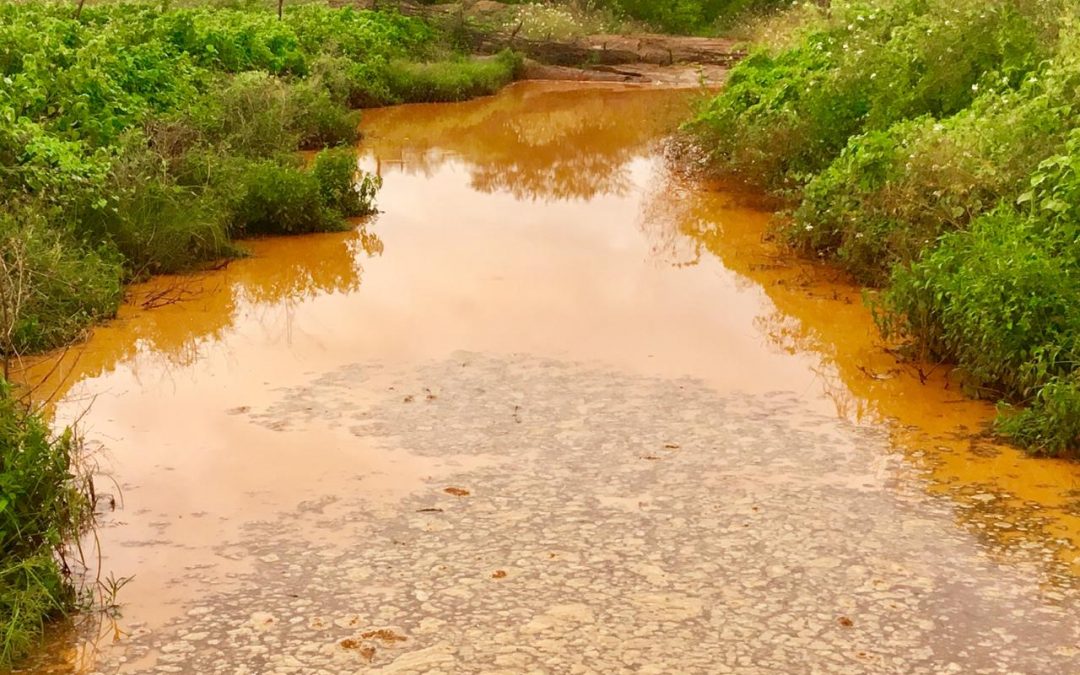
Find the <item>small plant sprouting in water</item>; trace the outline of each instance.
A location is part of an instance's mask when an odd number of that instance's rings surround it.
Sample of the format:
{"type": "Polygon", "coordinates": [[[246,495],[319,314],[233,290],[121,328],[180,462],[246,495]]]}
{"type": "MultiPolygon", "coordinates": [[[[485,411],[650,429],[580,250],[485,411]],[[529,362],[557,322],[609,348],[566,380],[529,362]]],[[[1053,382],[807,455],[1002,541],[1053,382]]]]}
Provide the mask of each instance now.
{"type": "Polygon", "coordinates": [[[97,589],[96,609],[103,615],[114,620],[120,617],[120,610],[121,606],[118,600],[119,592],[134,579],[134,576],[116,577],[111,571],[108,576],[103,579],[96,579],[97,589]]]}

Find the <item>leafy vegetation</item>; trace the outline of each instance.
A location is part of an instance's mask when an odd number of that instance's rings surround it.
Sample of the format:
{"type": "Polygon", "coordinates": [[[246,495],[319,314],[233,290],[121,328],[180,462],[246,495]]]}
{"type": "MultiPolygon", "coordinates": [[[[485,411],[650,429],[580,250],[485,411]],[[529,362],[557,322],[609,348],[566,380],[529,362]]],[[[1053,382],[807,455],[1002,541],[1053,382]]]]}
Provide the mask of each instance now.
{"type": "Polygon", "coordinates": [[[635,19],[647,22],[667,31],[688,34],[700,32],[714,28],[718,25],[726,25],[749,11],[771,9],[782,4],[782,0],[671,0],[667,2],[656,2],[652,0],[593,0],[596,5],[610,9],[635,19]]]}
{"type": "MultiPolygon", "coordinates": [[[[505,4],[523,5],[514,20],[522,36],[537,39],[564,39],[588,32],[605,32],[626,20],[646,24],[651,28],[678,34],[695,34],[713,32],[721,28],[730,28],[737,22],[754,13],[767,13],[789,4],[791,0],[666,0],[662,2],[655,0],[504,0],[505,4]]],[[[429,3],[439,0],[422,0],[429,3]]]]}
{"type": "Polygon", "coordinates": [[[26,653],[33,645],[46,619],[67,612],[74,599],[73,590],[59,561],[65,544],[77,537],[88,520],[90,503],[86,491],[87,484],[72,464],[75,441],[69,432],[54,439],[41,419],[25,411],[12,397],[9,386],[0,378],[0,663],[7,664],[26,653]]]}
{"type": "Polygon", "coordinates": [[[1080,67],[1075,7],[1058,1],[865,0],[833,3],[828,11],[806,5],[797,9],[811,20],[763,45],[733,71],[726,91],[703,107],[692,126],[711,152],[717,168],[785,196],[795,205],[779,226],[780,235],[800,251],[835,261],[864,283],[885,288],[875,304],[881,326],[888,335],[910,339],[923,356],[956,363],[972,393],[1004,401],[998,430],[1033,450],[1057,455],[1080,450],[1080,218],[1080,130],[1080,67]]]}
{"type": "Polygon", "coordinates": [[[407,101],[454,100],[492,92],[512,79],[520,63],[511,54],[478,63],[457,56],[432,64],[442,51],[438,33],[428,23],[389,12],[338,10],[311,4],[287,9],[281,22],[269,11],[199,7],[170,9],[137,1],[88,5],[76,16],[70,3],[31,2],[0,5],[0,195],[8,207],[0,219],[0,236],[13,244],[4,247],[4,269],[22,274],[0,282],[21,300],[6,313],[7,328],[0,352],[7,355],[57,346],[76,337],[88,324],[116,311],[122,281],[150,273],[183,270],[234,251],[233,238],[257,234],[298,233],[342,228],[344,218],[370,212],[377,183],[346,167],[342,154],[315,162],[313,172],[296,159],[295,151],[350,144],[357,139],[358,107],[407,101]]]}
{"type": "Polygon", "coordinates": [[[461,100],[492,93],[512,81],[522,68],[522,59],[513,52],[505,51],[491,59],[477,60],[462,59],[431,63],[413,63],[401,60],[391,62],[387,71],[388,80],[391,90],[396,92],[401,100],[410,101],[443,102],[461,100]]]}

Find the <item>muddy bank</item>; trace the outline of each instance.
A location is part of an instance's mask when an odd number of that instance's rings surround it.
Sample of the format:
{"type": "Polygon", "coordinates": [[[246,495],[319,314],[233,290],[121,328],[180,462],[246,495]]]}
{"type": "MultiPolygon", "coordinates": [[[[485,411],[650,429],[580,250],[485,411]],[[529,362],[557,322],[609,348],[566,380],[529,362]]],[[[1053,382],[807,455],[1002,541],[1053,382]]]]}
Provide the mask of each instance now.
{"type": "Polygon", "coordinates": [[[587,68],[549,65],[530,60],[526,62],[521,79],[587,82],[613,82],[683,88],[720,87],[728,75],[728,67],[701,65],[675,65],[667,66],[648,64],[631,64],[616,66],[596,66],[587,68]]]}

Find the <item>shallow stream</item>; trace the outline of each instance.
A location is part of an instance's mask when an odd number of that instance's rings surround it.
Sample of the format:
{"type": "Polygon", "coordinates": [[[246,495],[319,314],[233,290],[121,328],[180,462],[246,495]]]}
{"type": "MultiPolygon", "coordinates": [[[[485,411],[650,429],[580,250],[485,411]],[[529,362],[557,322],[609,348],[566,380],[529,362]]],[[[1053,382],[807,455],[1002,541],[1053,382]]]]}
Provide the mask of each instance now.
{"type": "Polygon", "coordinates": [[[101,516],[101,575],[132,579],[118,592],[121,614],[57,632],[31,672],[266,673],[432,672],[581,673],[1080,673],[1080,467],[1030,458],[985,440],[993,406],[967,400],[943,368],[899,363],[883,346],[858,290],[826,267],[792,260],[765,240],[770,213],[749,194],[680,177],[665,162],[663,138],[687,115],[694,92],[617,86],[522,82],[497,96],[464,104],[407,106],[367,113],[360,165],[382,175],[381,214],[347,233],[251,242],[252,256],[198,276],[160,278],[134,288],[120,316],[80,346],[38,363],[25,374],[63,422],[79,419],[101,473],[97,488],[117,502],[101,516]]]}

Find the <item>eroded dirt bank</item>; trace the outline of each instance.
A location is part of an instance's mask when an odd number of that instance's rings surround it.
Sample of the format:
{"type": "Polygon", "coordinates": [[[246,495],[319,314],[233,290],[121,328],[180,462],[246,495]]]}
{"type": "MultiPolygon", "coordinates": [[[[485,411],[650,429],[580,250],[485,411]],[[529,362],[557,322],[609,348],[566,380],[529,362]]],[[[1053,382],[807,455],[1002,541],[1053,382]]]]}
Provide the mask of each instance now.
{"type": "Polygon", "coordinates": [[[491,99],[448,106],[410,106],[368,113],[363,165],[383,174],[382,215],[363,232],[254,243],[254,256],[199,279],[161,279],[139,288],[119,321],[102,328],[53,375],[62,420],[82,413],[104,467],[123,489],[122,510],[103,519],[104,569],[134,579],[122,592],[123,616],[115,626],[62,635],[36,672],[323,673],[364,672],[592,672],[1052,673],[1080,671],[1074,497],[1080,471],[969,440],[991,410],[899,367],[876,349],[855,290],[809,266],[792,265],[760,246],[767,215],[735,192],[689,183],[668,171],[659,139],[684,116],[691,93],[650,88],[522,83],[491,99]]]}

